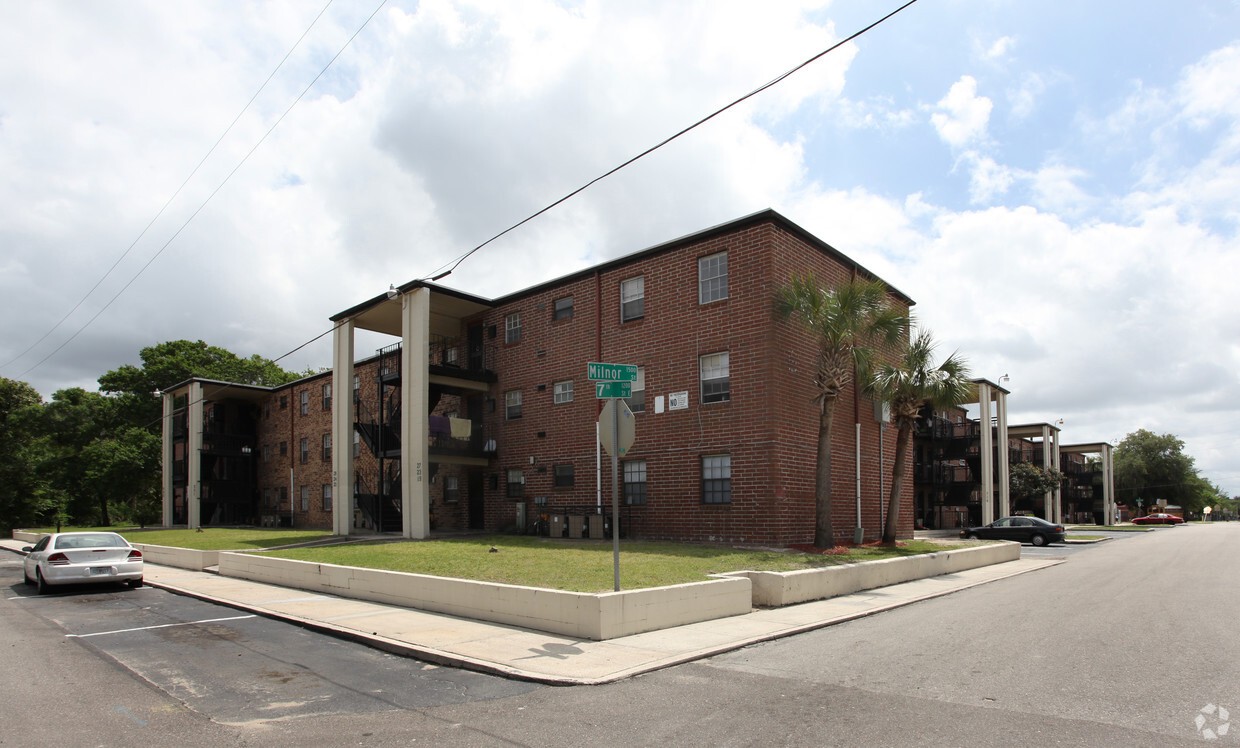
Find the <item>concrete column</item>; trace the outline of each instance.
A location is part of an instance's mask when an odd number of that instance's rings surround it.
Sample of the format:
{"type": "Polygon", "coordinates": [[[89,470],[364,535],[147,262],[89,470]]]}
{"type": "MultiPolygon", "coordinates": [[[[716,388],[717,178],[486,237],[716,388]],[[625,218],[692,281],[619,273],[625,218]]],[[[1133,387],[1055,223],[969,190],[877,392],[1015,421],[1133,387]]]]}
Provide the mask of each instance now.
{"type": "Polygon", "coordinates": [[[162,402],[161,449],[162,516],[162,526],[166,528],[171,527],[174,521],[174,457],[173,448],[174,426],[174,396],[170,393],[163,393],[161,397],[162,402]]]}
{"type": "Polygon", "coordinates": [[[187,396],[188,441],[186,450],[187,468],[187,486],[186,490],[187,524],[190,529],[198,529],[201,524],[201,472],[202,462],[201,453],[203,444],[204,412],[205,403],[202,384],[193,381],[189,386],[187,396]]]}
{"type": "MultiPolygon", "coordinates": [[[[1053,505],[1054,513],[1052,521],[1057,523],[1062,522],[1063,518],[1062,509],[1062,480],[1053,491],[1053,505]]],[[[1058,471],[1061,465],[1060,446],[1060,431],[1056,428],[1053,432],[1054,446],[1052,453],[1052,467],[1058,471]]]]}
{"type": "Polygon", "coordinates": [[[1007,420],[1006,395],[1002,390],[996,390],[997,400],[997,443],[998,473],[997,477],[999,497],[1000,516],[1007,516],[1011,515],[1010,496],[1009,451],[1007,420]]]}
{"type": "Polygon", "coordinates": [[[332,461],[333,535],[348,536],[352,527],[354,474],[353,449],[354,409],[352,382],[354,374],[354,322],[350,319],[340,323],[333,332],[332,419],[332,461]]]}
{"type": "Polygon", "coordinates": [[[1114,486],[1114,471],[1112,450],[1110,444],[1103,444],[1100,456],[1103,469],[1104,524],[1108,526],[1114,524],[1115,505],[1114,486]]]}
{"type": "Polygon", "coordinates": [[[430,505],[428,477],[429,465],[429,329],[430,289],[418,288],[401,295],[402,338],[401,361],[402,410],[401,425],[402,520],[404,538],[423,539],[429,535],[430,505]]]}
{"type": "MultiPolygon", "coordinates": [[[[1043,469],[1048,469],[1051,464],[1051,454],[1052,450],[1051,439],[1051,426],[1044,424],[1041,428],[1041,441],[1043,453],[1042,466],[1043,469]]],[[[1049,490],[1044,493],[1044,518],[1051,522],[1058,522],[1052,513],[1053,509],[1053,490],[1049,490]]]]}
{"type": "Polygon", "coordinates": [[[994,521],[994,470],[992,454],[993,450],[993,442],[991,426],[991,387],[984,383],[978,383],[978,390],[980,433],[980,447],[982,520],[982,524],[988,524],[994,521]]]}

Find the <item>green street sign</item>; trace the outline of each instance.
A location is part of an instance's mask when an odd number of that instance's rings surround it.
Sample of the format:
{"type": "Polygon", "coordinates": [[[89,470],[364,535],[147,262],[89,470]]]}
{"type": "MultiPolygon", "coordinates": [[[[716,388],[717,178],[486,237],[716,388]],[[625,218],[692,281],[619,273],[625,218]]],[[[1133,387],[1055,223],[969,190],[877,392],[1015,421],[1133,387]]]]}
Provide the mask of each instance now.
{"type": "Polygon", "coordinates": [[[632,383],[628,381],[605,381],[605,382],[595,382],[596,398],[600,399],[609,398],[627,398],[632,396],[632,383]]]}
{"type": "Polygon", "coordinates": [[[635,382],[637,378],[637,365],[589,362],[587,378],[596,381],[635,382]]]}

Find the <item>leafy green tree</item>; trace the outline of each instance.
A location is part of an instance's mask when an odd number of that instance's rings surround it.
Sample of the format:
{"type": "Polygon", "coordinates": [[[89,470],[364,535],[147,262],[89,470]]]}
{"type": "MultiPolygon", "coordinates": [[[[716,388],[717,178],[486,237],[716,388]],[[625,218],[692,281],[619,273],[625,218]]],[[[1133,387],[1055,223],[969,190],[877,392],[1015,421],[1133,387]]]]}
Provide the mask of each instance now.
{"type": "Polygon", "coordinates": [[[778,289],[777,308],[781,317],[798,322],[811,334],[816,351],[816,363],[813,381],[817,393],[813,401],[818,413],[818,436],[815,478],[815,500],[816,510],[814,544],[822,548],[834,548],[835,542],[831,506],[831,440],[836,405],[839,397],[854,380],[854,372],[866,380],[875,357],[875,347],[898,343],[909,322],[908,317],[890,304],[887,286],[882,281],[853,278],[836,289],[822,288],[811,272],[793,275],[787,285],[778,289]]]}
{"type": "Polygon", "coordinates": [[[887,516],[882,538],[883,543],[896,542],[900,504],[915,423],[923,407],[928,406],[935,410],[963,405],[972,398],[975,388],[969,377],[969,370],[963,358],[955,352],[936,366],[932,363],[936,345],[930,332],[922,329],[916,337],[905,345],[896,361],[879,363],[872,378],[868,381],[866,390],[876,401],[888,403],[897,432],[897,445],[893,465],[887,516]]]}
{"type": "Polygon", "coordinates": [[[82,388],[72,388],[54,393],[52,401],[43,407],[39,423],[39,428],[47,446],[39,472],[47,482],[53,505],[76,523],[107,526],[110,522],[106,495],[109,488],[90,479],[90,472],[101,451],[95,443],[110,440],[124,425],[117,400],[82,388]]]}
{"type": "Polygon", "coordinates": [[[16,528],[35,523],[46,507],[46,495],[37,473],[42,447],[34,428],[42,401],[38,392],[27,383],[0,377],[0,530],[6,533],[16,528]]]}
{"type": "Polygon", "coordinates": [[[1061,486],[1064,476],[1060,471],[1052,467],[1045,468],[1030,462],[1018,462],[1009,467],[1009,480],[1010,494],[1014,505],[1023,509],[1036,505],[1037,501],[1045,496],[1046,492],[1051,491],[1061,486]]]}
{"type": "Polygon", "coordinates": [[[1172,434],[1158,434],[1142,429],[1127,435],[1114,450],[1115,481],[1118,501],[1134,507],[1138,499],[1143,500],[1143,507],[1147,510],[1163,498],[1169,504],[1182,506],[1186,511],[1193,511],[1203,506],[1196,497],[1199,491],[1193,480],[1197,475],[1193,458],[1183,452],[1184,442],[1172,434]]]}

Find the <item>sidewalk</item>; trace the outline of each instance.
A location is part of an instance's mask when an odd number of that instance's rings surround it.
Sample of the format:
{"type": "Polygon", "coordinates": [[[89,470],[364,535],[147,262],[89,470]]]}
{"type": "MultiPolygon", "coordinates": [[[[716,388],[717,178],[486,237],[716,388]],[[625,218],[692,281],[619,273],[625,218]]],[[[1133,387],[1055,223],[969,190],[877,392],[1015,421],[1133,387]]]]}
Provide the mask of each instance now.
{"type": "MultiPolygon", "coordinates": [[[[350,639],[387,651],[436,663],[554,685],[592,685],[605,683],[738,649],[748,645],[809,631],[1061,563],[1062,559],[1022,559],[1014,561],[783,608],[756,610],[748,614],[603,641],[578,640],[532,630],[264,584],[214,574],[146,564],[145,579],[149,585],[350,639]]],[[[19,553],[23,543],[2,539],[0,548],[19,553]]]]}

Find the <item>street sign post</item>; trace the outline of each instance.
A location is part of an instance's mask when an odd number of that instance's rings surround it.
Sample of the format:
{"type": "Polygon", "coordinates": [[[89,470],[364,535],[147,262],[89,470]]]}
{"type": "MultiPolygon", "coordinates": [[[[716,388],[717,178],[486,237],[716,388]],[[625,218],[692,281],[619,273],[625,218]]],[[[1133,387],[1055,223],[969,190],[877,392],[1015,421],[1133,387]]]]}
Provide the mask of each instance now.
{"type": "Polygon", "coordinates": [[[632,383],[637,381],[638,369],[637,365],[589,362],[587,368],[588,379],[595,381],[596,398],[608,400],[599,415],[598,430],[601,445],[612,458],[612,519],[614,591],[620,591],[619,553],[619,457],[627,453],[635,438],[635,424],[633,414],[621,398],[632,397],[632,383]]]}

